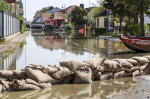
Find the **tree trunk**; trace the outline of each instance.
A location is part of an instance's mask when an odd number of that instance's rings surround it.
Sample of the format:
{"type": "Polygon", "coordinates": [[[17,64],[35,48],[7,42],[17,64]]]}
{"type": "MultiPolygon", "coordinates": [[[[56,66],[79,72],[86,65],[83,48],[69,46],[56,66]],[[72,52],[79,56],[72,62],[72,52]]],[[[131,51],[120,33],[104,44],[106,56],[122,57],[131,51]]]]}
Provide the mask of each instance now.
{"type": "Polygon", "coordinates": [[[144,10],[143,5],[143,0],[141,0],[141,5],[140,16],[140,20],[141,32],[141,36],[142,36],[146,37],[145,36],[144,23],[144,12],[143,14],[144,10]]]}
{"type": "Polygon", "coordinates": [[[121,33],[122,21],[122,17],[120,17],[120,23],[119,32],[121,33]]]}

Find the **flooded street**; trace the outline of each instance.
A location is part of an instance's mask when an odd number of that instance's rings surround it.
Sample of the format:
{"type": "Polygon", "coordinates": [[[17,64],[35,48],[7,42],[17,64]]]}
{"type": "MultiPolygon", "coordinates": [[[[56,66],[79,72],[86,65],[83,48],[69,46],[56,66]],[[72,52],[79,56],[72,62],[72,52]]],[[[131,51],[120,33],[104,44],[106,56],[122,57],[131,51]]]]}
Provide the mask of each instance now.
{"type": "Polygon", "coordinates": [[[6,57],[0,57],[0,69],[3,70],[19,70],[25,68],[25,66],[29,65],[30,64],[40,64],[45,66],[50,65],[56,65],[58,66],[60,61],[69,60],[67,59],[72,59],[84,61],[89,59],[98,58],[111,58],[109,59],[116,58],[129,58],[133,56],[141,56],[149,54],[147,53],[136,53],[130,50],[126,47],[125,47],[123,43],[119,42],[106,40],[98,38],[92,39],[53,39],[51,38],[53,37],[44,35],[44,32],[36,32],[29,34],[29,35],[25,40],[25,41],[20,44],[16,50],[6,57]]]}
{"type": "MultiPolygon", "coordinates": [[[[108,40],[100,39],[101,38],[89,39],[54,39],[50,36],[46,35],[44,35],[44,32],[39,32],[35,33],[31,33],[25,40],[25,41],[20,44],[16,50],[6,57],[0,57],[0,69],[3,70],[19,70],[25,68],[27,65],[32,64],[40,64],[44,66],[51,65],[55,65],[59,66],[59,62],[65,60],[72,59],[84,61],[89,59],[98,58],[129,58],[133,56],[141,56],[150,54],[148,53],[137,53],[133,52],[124,46],[124,44],[120,42],[108,40]]],[[[93,82],[92,84],[78,85],[55,85],[50,89],[39,90],[29,91],[16,92],[6,93],[1,93],[0,96],[1,99],[143,99],[147,97],[149,95],[150,91],[150,83],[148,83],[150,80],[150,75],[146,75],[142,76],[133,78],[126,78],[110,80],[101,81],[93,82]],[[146,93],[138,92],[140,93],[136,92],[132,94],[129,94],[128,91],[136,90],[134,89],[139,90],[146,90],[146,93]]]]}

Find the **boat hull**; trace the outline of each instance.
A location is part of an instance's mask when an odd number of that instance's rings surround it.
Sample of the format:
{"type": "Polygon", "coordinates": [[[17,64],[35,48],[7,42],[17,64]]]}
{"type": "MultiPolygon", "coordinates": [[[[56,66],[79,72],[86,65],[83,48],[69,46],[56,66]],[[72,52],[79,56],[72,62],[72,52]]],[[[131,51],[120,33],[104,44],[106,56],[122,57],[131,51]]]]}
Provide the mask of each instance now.
{"type": "Polygon", "coordinates": [[[126,46],[130,49],[137,52],[150,52],[150,38],[145,38],[141,37],[140,39],[140,37],[136,37],[130,36],[119,35],[120,40],[126,45],[124,46],[126,46]]]}

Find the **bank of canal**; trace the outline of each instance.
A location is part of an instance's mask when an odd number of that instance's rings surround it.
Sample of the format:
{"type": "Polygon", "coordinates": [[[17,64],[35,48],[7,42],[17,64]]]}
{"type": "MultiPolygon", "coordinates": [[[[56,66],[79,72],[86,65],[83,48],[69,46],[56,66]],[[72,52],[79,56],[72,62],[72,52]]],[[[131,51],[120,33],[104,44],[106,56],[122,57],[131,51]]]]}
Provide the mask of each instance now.
{"type": "MultiPolygon", "coordinates": [[[[40,35],[35,35],[34,37],[34,33],[32,33],[24,40],[25,41],[19,45],[14,51],[15,52],[10,54],[6,57],[1,57],[0,64],[1,70],[19,70],[30,64],[40,64],[46,66],[50,64],[51,65],[59,65],[59,61],[63,61],[69,59],[81,60],[82,61],[95,58],[106,58],[106,57],[111,59],[114,58],[129,58],[133,56],[143,56],[149,54],[147,53],[138,53],[138,54],[133,52],[127,48],[123,44],[119,42],[106,40],[98,38],[96,39],[53,39],[52,40],[50,36],[40,35]]],[[[103,99],[110,99],[115,96],[118,97],[122,96],[122,94],[119,94],[124,92],[127,90],[138,89],[149,89],[149,87],[145,87],[150,85],[146,82],[149,81],[149,75],[145,75],[147,76],[143,76],[134,78],[126,78],[96,82],[90,85],[62,85],[54,86],[50,89],[39,90],[33,91],[17,92],[7,93],[3,93],[0,95],[6,99],[13,98],[21,98],[25,99],[27,97],[30,99],[45,98],[43,99],[50,98],[60,98],[64,99],[68,98],[72,99],[73,98],[81,98],[98,99],[100,97],[103,99]],[[121,96],[116,96],[118,94],[121,96]]],[[[44,34],[41,32],[39,32],[39,34],[44,34]]],[[[137,99],[137,97],[134,98],[137,99]]]]}

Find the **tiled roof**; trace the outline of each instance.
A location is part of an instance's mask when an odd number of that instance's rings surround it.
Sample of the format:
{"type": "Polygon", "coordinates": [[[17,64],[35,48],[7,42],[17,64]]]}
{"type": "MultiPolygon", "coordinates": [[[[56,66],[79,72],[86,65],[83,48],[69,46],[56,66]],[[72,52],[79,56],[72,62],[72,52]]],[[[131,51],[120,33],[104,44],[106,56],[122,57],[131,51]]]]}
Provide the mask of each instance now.
{"type": "Polygon", "coordinates": [[[38,10],[35,15],[35,18],[39,18],[41,16],[42,12],[38,12],[38,10]]]}
{"type": "Polygon", "coordinates": [[[45,20],[50,18],[53,14],[51,13],[42,13],[41,17],[42,17],[44,23],[45,21],[45,20]]]}

